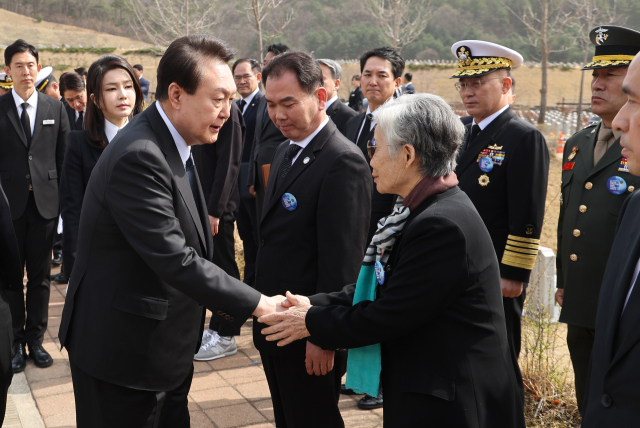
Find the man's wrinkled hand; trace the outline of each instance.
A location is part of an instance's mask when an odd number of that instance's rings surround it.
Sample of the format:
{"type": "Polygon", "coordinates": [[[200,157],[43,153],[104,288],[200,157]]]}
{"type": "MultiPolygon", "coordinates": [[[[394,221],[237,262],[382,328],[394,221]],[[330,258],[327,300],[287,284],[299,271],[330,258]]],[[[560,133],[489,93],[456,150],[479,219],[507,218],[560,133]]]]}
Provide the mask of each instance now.
{"type": "Polygon", "coordinates": [[[307,340],[306,349],[306,355],[305,364],[307,372],[310,375],[316,374],[316,376],[325,375],[333,370],[334,360],[335,351],[326,351],[308,341],[307,340]]]}
{"type": "Polygon", "coordinates": [[[509,298],[513,298],[517,297],[521,295],[523,290],[523,282],[513,280],[504,278],[501,278],[501,282],[502,292],[503,296],[509,298]]]}
{"type": "MultiPolygon", "coordinates": [[[[291,295],[294,296],[294,301],[302,303],[298,303],[304,305],[311,306],[310,300],[307,296],[299,295],[291,295]]],[[[284,299],[282,303],[282,307],[285,308],[290,308],[296,305],[287,299],[284,299]]]]}
{"type": "Polygon", "coordinates": [[[279,341],[277,346],[284,346],[297,340],[310,336],[310,334],[306,327],[305,319],[308,311],[311,307],[308,299],[287,292],[286,297],[289,302],[292,306],[284,312],[278,313],[273,313],[259,317],[258,322],[271,326],[262,330],[262,334],[267,335],[266,341],[279,341]]]}

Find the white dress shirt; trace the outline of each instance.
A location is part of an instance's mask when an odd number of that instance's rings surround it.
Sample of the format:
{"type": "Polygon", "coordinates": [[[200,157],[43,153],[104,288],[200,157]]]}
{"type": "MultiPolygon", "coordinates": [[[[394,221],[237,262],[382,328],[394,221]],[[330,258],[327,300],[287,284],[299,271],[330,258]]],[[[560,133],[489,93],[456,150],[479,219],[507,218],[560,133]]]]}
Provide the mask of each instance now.
{"type": "Polygon", "coordinates": [[[128,124],[128,119],[125,123],[122,127],[122,128],[118,128],[117,126],[106,119],[105,120],[105,134],[109,143],[113,140],[118,132],[118,131],[128,124]]]}
{"type": "Polygon", "coordinates": [[[173,138],[181,158],[183,165],[186,169],[186,163],[189,158],[191,154],[191,150],[182,136],[178,132],[173,125],[166,115],[162,108],[161,103],[157,102],[155,103],[157,108],[163,120],[169,129],[170,133],[173,138]]]}
{"type": "Polygon", "coordinates": [[[292,165],[293,165],[304,149],[313,139],[327,124],[330,118],[326,117],[325,119],[314,132],[300,142],[295,142],[290,140],[290,145],[293,144],[300,146],[302,149],[296,155],[292,160],[292,165]]]}
{"type": "Polygon", "coordinates": [[[325,106],[325,110],[329,110],[328,109],[336,100],[338,100],[338,96],[337,95],[333,95],[335,96],[331,98],[331,99],[327,101],[325,106]]]}
{"type": "Polygon", "coordinates": [[[255,96],[259,91],[259,88],[256,88],[256,90],[245,98],[244,97],[242,98],[245,102],[245,104],[242,111],[242,114],[244,114],[249,105],[255,96]]]}
{"type": "MultiPolygon", "coordinates": [[[[372,113],[369,107],[367,107],[366,115],[372,114],[373,118],[370,123],[370,128],[368,132],[369,132],[374,129],[377,123],[375,117],[375,112],[372,113]]],[[[359,141],[361,133],[363,132],[363,128],[366,121],[366,116],[365,119],[362,124],[360,130],[356,139],[356,143],[359,141]]]]}
{"type": "MultiPolygon", "coordinates": [[[[79,113],[78,111],[74,109],[75,115],[75,117],[76,121],[77,121],[79,117],[79,113]]],[[[86,117],[86,106],[85,109],[83,111],[83,119],[85,115],[86,117]]]]}
{"type": "MultiPolygon", "coordinates": [[[[484,130],[486,127],[509,107],[509,104],[508,104],[502,108],[498,111],[489,116],[483,120],[479,123],[478,124],[481,130],[484,130]]],[[[474,120],[473,118],[472,125],[472,126],[476,124],[475,118],[474,120]]]]}
{"type": "Polygon", "coordinates": [[[28,103],[27,112],[29,116],[30,122],[31,132],[31,136],[33,136],[35,124],[35,120],[37,111],[38,99],[38,91],[34,90],[33,94],[25,101],[15,92],[15,89],[12,89],[12,93],[14,101],[16,105],[19,119],[22,115],[22,108],[21,104],[25,102],[28,103]]]}

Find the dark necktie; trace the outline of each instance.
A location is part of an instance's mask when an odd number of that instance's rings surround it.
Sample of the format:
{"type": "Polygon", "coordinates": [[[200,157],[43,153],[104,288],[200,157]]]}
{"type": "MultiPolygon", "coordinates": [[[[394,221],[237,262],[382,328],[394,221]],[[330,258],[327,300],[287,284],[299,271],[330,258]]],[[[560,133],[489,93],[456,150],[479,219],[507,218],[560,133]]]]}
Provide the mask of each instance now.
{"type": "Polygon", "coordinates": [[[22,103],[21,106],[23,110],[20,118],[23,129],[26,137],[27,142],[27,146],[29,149],[32,139],[32,135],[29,115],[27,111],[28,103],[22,103]]]}
{"type": "Polygon", "coordinates": [[[242,114],[244,114],[244,108],[247,103],[246,102],[244,99],[241,99],[239,103],[239,108],[242,114]]]}
{"type": "Polygon", "coordinates": [[[480,125],[474,124],[472,127],[470,136],[467,142],[467,149],[481,131],[481,130],[479,126],[480,125]]]}
{"type": "Polygon", "coordinates": [[[369,139],[369,135],[371,131],[371,115],[367,113],[365,121],[360,134],[357,142],[357,146],[361,148],[367,154],[367,144],[369,139]]]}
{"type": "Polygon", "coordinates": [[[185,167],[190,185],[194,199],[196,203],[199,215],[202,211],[200,203],[199,195],[196,176],[192,155],[190,155],[186,163],[185,167]]]}
{"type": "Polygon", "coordinates": [[[292,162],[296,155],[302,148],[295,144],[290,144],[286,152],[283,160],[278,172],[277,180],[276,185],[280,184],[286,176],[291,168],[292,162]]]}
{"type": "Polygon", "coordinates": [[[79,114],[75,124],[75,130],[83,130],[83,112],[82,110],[79,114]]]}

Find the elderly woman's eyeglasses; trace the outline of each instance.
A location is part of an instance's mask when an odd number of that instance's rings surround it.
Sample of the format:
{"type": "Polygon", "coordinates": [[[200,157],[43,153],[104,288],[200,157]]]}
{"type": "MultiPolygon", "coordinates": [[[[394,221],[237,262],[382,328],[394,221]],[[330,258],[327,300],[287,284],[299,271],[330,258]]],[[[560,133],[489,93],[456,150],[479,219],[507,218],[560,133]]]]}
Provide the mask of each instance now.
{"type": "Polygon", "coordinates": [[[370,159],[371,159],[374,157],[376,149],[376,143],[375,139],[371,139],[367,144],[367,152],[370,159]]]}
{"type": "Polygon", "coordinates": [[[491,80],[498,80],[501,78],[491,78],[493,79],[477,80],[470,82],[458,82],[454,84],[454,88],[455,87],[457,91],[462,92],[466,90],[466,89],[470,89],[474,91],[479,90],[483,84],[491,80]]]}

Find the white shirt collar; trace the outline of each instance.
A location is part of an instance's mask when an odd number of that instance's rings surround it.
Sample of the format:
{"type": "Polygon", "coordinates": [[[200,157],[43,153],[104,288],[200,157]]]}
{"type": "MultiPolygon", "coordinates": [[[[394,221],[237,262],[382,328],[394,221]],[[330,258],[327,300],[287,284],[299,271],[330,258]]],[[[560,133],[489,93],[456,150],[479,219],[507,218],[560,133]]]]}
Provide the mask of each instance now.
{"type": "Polygon", "coordinates": [[[338,98],[337,94],[336,96],[335,94],[331,99],[326,102],[325,110],[329,110],[328,109],[338,98]]]}
{"type": "Polygon", "coordinates": [[[15,91],[15,89],[12,89],[12,92],[13,98],[17,108],[19,108],[18,112],[21,112],[21,104],[25,102],[35,109],[37,109],[38,99],[38,91],[34,90],[33,94],[30,96],[28,100],[22,100],[22,99],[15,91]]]}
{"type": "Polygon", "coordinates": [[[157,109],[163,120],[167,126],[179,152],[183,165],[185,165],[191,154],[191,150],[182,136],[178,132],[173,125],[164,112],[160,103],[156,102],[157,109]]]}
{"type": "Polygon", "coordinates": [[[246,97],[241,98],[246,102],[245,109],[251,102],[255,96],[259,91],[259,89],[260,91],[259,86],[256,90],[246,97]]]}
{"type": "MultiPolygon", "coordinates": [[[[314,132],[300,142],[295,142],[290,140],[290,144],[294,144],[300,146],[304,150],[313,139],[326,125],[330,119],[328,116],[325,119],[318,127],[314,132]]],[[[292,160],[292,166],[296,160],[299,156],[302,151],[301,149],[292,160]]]]}
{"type": "MultiPolygon", "coordinates": [[[[118,128],[117,126],[106,119],[105,120],[105,134],[109,143],[111,142],[121,128],[118,128]]],[[[123,127],[127,125],[128,123],[128,119],[127,121],[123,126],[123,127]]]]}
{"type": "MultiPolygon", "coordinates": [[[[482,131],[483,130],[496,118],[501,114],[508,108],[509,108],[509,103],[498,111],[489,116],[483,120],[479,123],[478,124],[478,125],[482,131]]],[[[472,126],[476,124],[475,118],[474,120],[473,118],[472,125],[472,126]]]]}
{"type": "MultiPolygon", "coordinates": [[[[75,115],[76,121],[79,117],[79,113],[78,111],[74,109],[75,113],[75,115]]],[[[83,118],[86,114],[86,106],[85,109],[83,111],[83,118]]]]}

